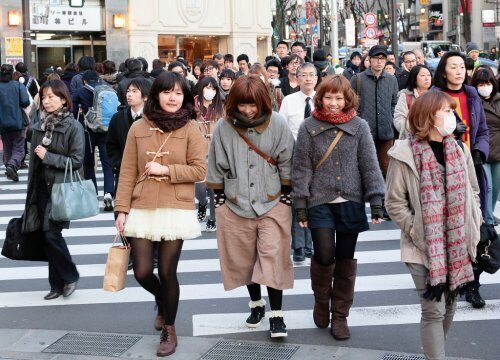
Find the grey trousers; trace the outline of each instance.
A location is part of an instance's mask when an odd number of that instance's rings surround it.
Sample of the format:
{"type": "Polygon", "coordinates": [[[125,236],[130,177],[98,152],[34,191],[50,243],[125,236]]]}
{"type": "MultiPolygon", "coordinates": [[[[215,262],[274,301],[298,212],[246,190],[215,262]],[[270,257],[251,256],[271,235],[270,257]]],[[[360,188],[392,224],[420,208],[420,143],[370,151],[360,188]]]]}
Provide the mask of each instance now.
{"type": "Polygon", "coordinates": [[[445,360],[445,339],[453,319],[457,303],[456,298],[453,304],[447,305],[445,300],[448,294],[445,292],[440,302],[428,300],[422,297],[425,292],[427,283],[428,269],[421,264],[405,263],[408,267],[416,287],[421,305],[421,315],[420,330],[421,340],[425,355],[427,360],[445,360]]]}
{"type": "Polygon", "coordinates": [[[196,183],[195,186],[195,196],[198,201],[200,205],[205,206],[207,205],[207,194],[209,198],[209,220],[215,221],[216,220],[215,215],[215,206],[214,191],[211,189],[207,189],[206,187],[206,183],[196,183]]]}
{"type": "Polygon", "coordinates": [[[3,161],[4,165],[10,165],[14,166],[16,170],[18,170],[23,159],[25,155],[25,134],[24,130],[16,130],[12,131],[8,131],[0,135],[3,143],[3,161]]]}

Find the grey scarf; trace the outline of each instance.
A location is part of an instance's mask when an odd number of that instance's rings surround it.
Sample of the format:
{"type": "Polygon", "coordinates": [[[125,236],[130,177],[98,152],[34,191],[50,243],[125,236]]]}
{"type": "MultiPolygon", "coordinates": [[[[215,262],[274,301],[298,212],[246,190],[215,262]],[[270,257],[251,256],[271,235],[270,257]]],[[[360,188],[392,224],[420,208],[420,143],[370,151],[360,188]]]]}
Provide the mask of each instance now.
{"type": "Polygon", "coordinates": [[[230,116],[229,119],[234,126],[245,129],[252,128],[262,124],[270,118],[270,114],[266,114],[262,115],[258,118],[250,119],[246,117],[242,114],[237,111],[233,114],[232,119],[230,116]]]}
{"type": "Polygon", "coordinates": [[[51,113],[45,112],[47,111],[42,111],[40,118],[41,126],[41,131],[45,131],[45,135],[42,141],[42,145],[46,146],[50,145],[52,141],[52,137],[54,128],[58,126],[62,120],[66,118],[70,114],[67,108],[63,108],[51,113]]]}

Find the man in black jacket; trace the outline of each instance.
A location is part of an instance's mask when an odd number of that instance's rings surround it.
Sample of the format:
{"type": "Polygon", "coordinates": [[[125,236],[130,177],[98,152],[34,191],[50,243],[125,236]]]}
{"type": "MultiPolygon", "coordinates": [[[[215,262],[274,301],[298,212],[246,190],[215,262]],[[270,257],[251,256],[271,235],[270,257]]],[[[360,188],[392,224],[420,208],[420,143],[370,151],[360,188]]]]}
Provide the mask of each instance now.
{"type": "Polygon", "coordinates": [[[398,86],[399,90],[401,90],[406,89],[410,72],[413,67],[417,65],[417,59],[415,53],[411,51],[406,51],[408,52],[403,53],[403,62],[402,66],[403,70],[401,73],[397,74],[398,86]]]}
{"type": "Polygon", "coordinates": [[[127,63],[127,73],[125,73],[123,79],[119,83],[117,88],[117,92],[118,98],[120,102],[120,109],[124,109],[126,106],[126,90],[128,86],[132,79],[138,78],[142,78],[146,80],[151,84],[153,83],[153,79],[147,72],[143,71],[143,63],[138,59],[130,59],[127,63]]]}

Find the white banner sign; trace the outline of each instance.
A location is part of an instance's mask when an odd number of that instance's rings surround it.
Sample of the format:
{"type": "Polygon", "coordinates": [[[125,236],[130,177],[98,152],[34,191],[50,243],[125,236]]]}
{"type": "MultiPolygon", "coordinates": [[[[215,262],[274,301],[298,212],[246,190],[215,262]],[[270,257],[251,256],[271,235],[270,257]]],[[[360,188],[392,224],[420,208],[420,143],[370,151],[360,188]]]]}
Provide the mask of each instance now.
{"type": "Polygon", "coordinates": [[[345,20],[346,42],[347,47],[348,46],[355,46],[355,20],[352,18],[348,18],[346,19],[345,20]]]}
{"type": "Polygon", "coordinates": [[[76,8],[67,6],[57,6],[34,4],[31,9],[31,30],[66,31],[104,31],[104,24],[102,20],[102,7],[96,6],[85,6],[80,8],[76,8]]]}

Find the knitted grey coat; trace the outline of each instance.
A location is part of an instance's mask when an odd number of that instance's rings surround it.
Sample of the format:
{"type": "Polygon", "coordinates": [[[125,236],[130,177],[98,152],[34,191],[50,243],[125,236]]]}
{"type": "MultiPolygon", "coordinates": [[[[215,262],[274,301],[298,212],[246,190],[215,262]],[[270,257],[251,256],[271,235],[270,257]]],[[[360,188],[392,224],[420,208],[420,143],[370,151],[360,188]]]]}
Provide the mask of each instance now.
{"type": "Polygon", "coordinates": [[[293,157],[292,174],[292,196],[296,208],[307,208],[331,202],[340,196],[344,199],[360,203],[367,201],[372,205],[381,205],[385,190],[384,180],[378,162],[374,142],[370,133],[370,129],[366,121],[357,116],[346,123],[335,125],[318,120],[313,117],[308,117],[300,127],[293,157]],[[337,134],[339,128],[344,134],[328,158],[318,170],[314,169],[324,155],[337,134]]]}

